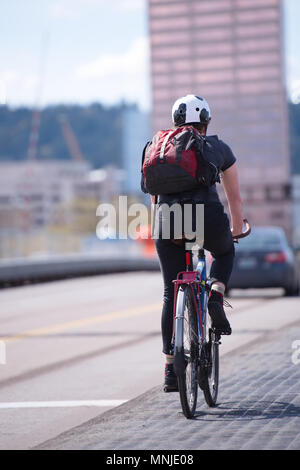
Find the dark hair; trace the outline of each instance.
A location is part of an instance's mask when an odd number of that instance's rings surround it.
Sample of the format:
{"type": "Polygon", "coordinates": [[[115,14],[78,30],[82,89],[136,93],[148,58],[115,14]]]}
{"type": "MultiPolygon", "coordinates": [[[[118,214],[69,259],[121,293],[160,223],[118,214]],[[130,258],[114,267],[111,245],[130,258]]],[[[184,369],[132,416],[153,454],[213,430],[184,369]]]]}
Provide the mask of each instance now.
{"type": "Polygon", "coordinates": [[[195,128],[201,133],[205,133],[206,135],[207,129],[208,124],[204,124],[199,122],[194,122],[190,123],[187,123],[179,125],[175,125],[175,127],[181,127],[183,125],[191,125],[195,128]]]}

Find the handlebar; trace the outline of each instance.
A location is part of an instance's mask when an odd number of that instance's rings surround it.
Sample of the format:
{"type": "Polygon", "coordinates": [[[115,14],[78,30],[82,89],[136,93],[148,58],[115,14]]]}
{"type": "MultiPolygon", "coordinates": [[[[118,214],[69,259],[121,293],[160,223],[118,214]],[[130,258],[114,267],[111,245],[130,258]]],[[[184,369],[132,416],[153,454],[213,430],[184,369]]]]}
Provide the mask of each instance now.
{"type": "Polygon", "coordinates": [[[238,243],[238,240],[247,236],[251,233],[251,227],[247,219],[243,219],[243,221],[245,225],[246,230],[241,233],[242,234],[236,235],[233,238],[233,239],[235,243],[238,243]]]}

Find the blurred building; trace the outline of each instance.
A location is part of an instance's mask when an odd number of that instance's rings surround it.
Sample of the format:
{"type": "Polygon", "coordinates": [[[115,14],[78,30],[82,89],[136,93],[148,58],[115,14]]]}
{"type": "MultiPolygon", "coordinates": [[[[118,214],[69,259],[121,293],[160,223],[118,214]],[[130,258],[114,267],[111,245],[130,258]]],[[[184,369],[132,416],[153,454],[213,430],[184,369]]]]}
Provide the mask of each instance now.
{"type": "Polygon", "coordinates": [[[37,254],[49,254],[67,252],[77,252],[86,248],[85,240],[95,233],[97,224],[96,210],[100,202],[112,202],[121,191],[125,171],[113,167],[91,170],[90,165],[85,162],[56,160],[42,161],[0,162],[0,258],[31,256],[37,254]]]}
{"type": "Polygon", "coordinates": [[[87,163],[81,163],[70,161],[52,160],[40,162],[39,161],[31,162],[27,161],[21,162],[2,162],[0,165],[0,229],[4,230],[11,229],[28,230],[46,225],[53,222],[54,213],[58,205],[66,203],[70,201],[74,198],[74,189],[87,179],[88,172],[90,168],[87,163]]]}
{"type": "Polygon", "coordinates": [[[124,185],[124,191],[128,194],[140,193],[140,175],[142,152],[147,141],[151,139],[151,134],[149,118],[149,113],[140,111],[137,107],[133,106],[132,108],[127,108],[123,111],[122,136],[122,148],[123,164],[125,172],[124,185]]]}
{"type": "Polygon", "coordinates": [[[84,182],[84,183],[77,187],[76,192],[79,196],[81,194],[83,195],[89,193],[91,197],[95,198],[100,202],[110,203],[114,201],[122,191],[122,190],[126,176],[125,171],[112,165],[108,165],[108,166],[90,171],[89,174],[88,180],[84,182]]]}
{"type": "Polygon", "coordinates": [[[287,106],[285,89],[282,30],[282,0],[149,0],[149,11],[151,50],[153,114],[153,130],[171,127],[171,107],[176,98],[189,93],[203,95],[211,105],[212,117],[209,134],[216,133],[231,146],[238,160],[242,194],[245,202],[245,214],[254,225],[270,224],[283,226],[291,238],[292,209],[289,198],[290,178],[290,166],[287,117],[287,106]]]}
{"type": "MultiPolygon", "coordinates": [[[[63,220],[59,220],[59,224],[68,224],[72,216],[71,212],[74,202],[92,201],[96,203],[110,201],[120,193],[124,177],[124,171],[113,167],[91,170],[89,163],[60,160],[51,160],[47,161],[0,162],[0,230],[12,229],[29,230],[56,223],[58,214],[63,215],[63,220]],[[58,208],[64,208],[64,210],[57,211],[58,208]]],[[[93,209],[92,217],[97,220],[93,209]]]]}

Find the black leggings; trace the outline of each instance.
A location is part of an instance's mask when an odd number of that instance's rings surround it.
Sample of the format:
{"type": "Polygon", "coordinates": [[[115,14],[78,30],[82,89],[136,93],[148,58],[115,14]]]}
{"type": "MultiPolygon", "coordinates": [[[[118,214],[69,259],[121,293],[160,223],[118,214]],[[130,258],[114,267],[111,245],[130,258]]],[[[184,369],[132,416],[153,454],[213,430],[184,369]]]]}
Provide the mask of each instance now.
{"type": "MultiPolygon", "coordinates": [[[[210,276],[227,285],[232,271],[234,256],[234,246],[228,218],[221,203],[206,203],[204,206],[204,248],[212,253],[213,259],[210,272],[210,276]]],[[[162,329],[163,353],[168,354],[172,354],[171,341],[172,339],[173,317],[174,285],[172,281],[176,279],[178,271],[184,271],[186,267],[185,252],[185,246],[176,245],[169,239],[156,239],[155,242],[164,283],[164,292],[161,325],[162,329]]]]}

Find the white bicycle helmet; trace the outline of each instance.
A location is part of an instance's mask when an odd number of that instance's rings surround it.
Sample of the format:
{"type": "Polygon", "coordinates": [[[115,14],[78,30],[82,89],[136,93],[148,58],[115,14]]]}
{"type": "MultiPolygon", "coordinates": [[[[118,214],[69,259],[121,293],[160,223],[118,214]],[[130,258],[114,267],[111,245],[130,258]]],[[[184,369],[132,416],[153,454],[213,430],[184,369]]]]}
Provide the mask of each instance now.
{"type": "Polygon", "coordinates": [[[172,118],[174,125],[179,126],[185,124],[191,123],[195,123],[208,124],[211,119],[210,109],[207,102],[204,98],[194,95],[190,94],[176,100],[173,106],[172,111],[172,118]]]}

